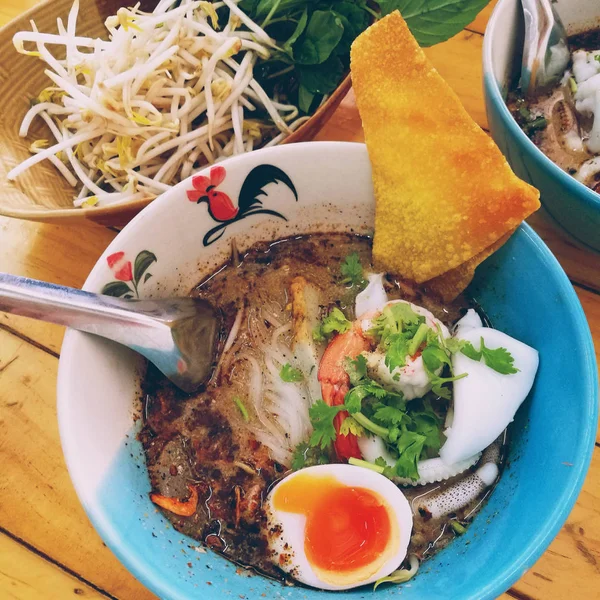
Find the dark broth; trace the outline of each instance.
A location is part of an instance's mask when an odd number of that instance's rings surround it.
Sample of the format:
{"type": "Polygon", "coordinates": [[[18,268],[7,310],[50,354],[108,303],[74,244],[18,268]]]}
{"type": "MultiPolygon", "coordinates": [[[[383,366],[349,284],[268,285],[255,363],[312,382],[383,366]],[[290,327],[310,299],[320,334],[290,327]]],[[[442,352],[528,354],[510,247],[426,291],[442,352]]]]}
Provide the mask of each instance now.
{"type": "MultiPolygon", "coordinates": [[[[562,169],[572,175],[577,174],[582,164],[594,156],[585,149],[575,150],[568,144],[568,135],[577,135],[577,123],[570,93],[566,86],[559,83],[553,90],[533,99],[524,98],[519,89],[514,89],[508,94],[507,105],[515,120],[544,154],[562,169]]],[[[595,29],[568,37],[568,41],[571,52],[578,50],[592,51],[600,49],[600,29],[595,29]]],[[[600,172],[585,181],[586,185],[600,193],[600,172]]],[[[592,120],[579,115],[579,127],[588,132],[592,125],[592,120]]]]}
{"type": "MultiPolygon", "coordinates": [[[[144,385],[145,401],[145,419],[140,438],[144,446],[153,491],[166,496],[184,498],[188,496],[188,485],[195,485],[200,499],[196,513],[190,517],[182,517],[163,511],[176,529],[200,541],[239,564],[250,567],[270,577],[286,579],[286,575],[271,562],[264,530],[265,516],[261,505],[271,486],[285,475],[286,469],[271,459],[267,450],[253,437],[232,398],[243,392],[226,368],[198,395],[186,396],[150,366],[144,385]]],[[[289,319],[289,286],[294,276],[301,275],[321,290],[323,314],[336,304],[353,320],[355,292],[340,283],[340,263],[349,253],[357,252],[364,266],[369,269],[371,261],[371,239],[348,234],[315,234],[276,242],[256,244],[248,251],[239,265],[227,264],[196,287],[191,294],[209,300],[222,309],[228,324],[232,324],[239,308],[257,303],[272,303],[282,308],[289,319]]],[[[416,514],[409,551],[424,559],[446,545],[455,535],[449,524],[450,518],[468,524],[481,502],[483,496],[456,514],[442,520],[428,519],[416,514]]],[[[448,325],[460,318],[471,305],[463,296],[452,304],[443,304],[413,284],[388,276],[386,286],[389,299],[402,298],[423,306],[448,325]]],[[[441,484],[402,488],[409,501],[435,487],[443,489],[455,480],[449,480],[441,484]]],[[[242,326],[238,335],[239,345],[243,348],[247,334],[242,326]]]]}

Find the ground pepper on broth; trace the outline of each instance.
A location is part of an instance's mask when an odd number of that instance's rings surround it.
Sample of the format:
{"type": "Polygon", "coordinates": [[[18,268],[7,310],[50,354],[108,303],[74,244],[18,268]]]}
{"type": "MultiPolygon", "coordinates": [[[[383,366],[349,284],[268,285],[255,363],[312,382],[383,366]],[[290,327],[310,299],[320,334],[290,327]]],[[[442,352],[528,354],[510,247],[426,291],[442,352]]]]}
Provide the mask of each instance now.
{"type": "MultiPolygon", "coordinates": [[[[354,320],[354,302],[358,289],[341,282],[340,267],[346,256],[356,253],[366,272],[370,270],[371,242],[370,238],[349,234],[315,234],[253,245],[238,264],[228,263],[196,287],[191,295],[207,299],[222,310],[229,328],[234,327],[242,309],[244,315],[234,343],[224,357],[217,374],[202,392],[189,396],[177,389],[150,365],[144,383],[144,424],[139,437],[145,450],[152,489],[155,494],[185,500],[190,496],[189,485],[198,493],[198,508],[192,516],[180,516],[166,510],[162,511],[177,530],[201,542],[235,562],[270,577],[284,580],[288,577],[273,561],[269,551],[263,502],[272,486],[285,476],[289,469],[272,458],[270,449],[257,439],[256,430],[259,419],[247,391],[252,375],[245,364],[260,360],[260,353],[253,345],[257,339],[267,338],[278,328],[285,328],[292,320],[289,289],[293,279],[301,275],[320,291],[319,310],[323,316],[334,306],[341,309],[349,320],[354,320]],[[240,402],[247,414],[240,410],[240,402]]],[[[408,552],[425,560],[462,532],[462,524],[469,523],[490,489],[470,504],[440,520],[416,513],[408,552]]],[[[473,305],[463,296],[450,304],[443,304],[416,285],[387,276],[385,286],[389,299],[404,299],[426,308],[448,326],[458,319],[473,305]]],[[[442,483],[401,488],[410,503],[431,491],[443,489],[462,477],[465,473],[442,483]]],[[[334,455],[331,451],[326,458],[334,463],[334,455]]],[[[289,343],[289,335],[283,332],[282,339],[289,343]]]]}

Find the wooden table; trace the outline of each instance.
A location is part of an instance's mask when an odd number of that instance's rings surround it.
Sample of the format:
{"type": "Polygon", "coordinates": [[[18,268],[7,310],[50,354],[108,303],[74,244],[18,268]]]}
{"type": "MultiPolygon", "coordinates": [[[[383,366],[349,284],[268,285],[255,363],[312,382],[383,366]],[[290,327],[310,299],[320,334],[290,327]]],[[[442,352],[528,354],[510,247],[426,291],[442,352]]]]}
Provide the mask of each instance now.
{"type": "MultiPolygon", "coordinates": [[[[63,600],[74,596],[95,599],[144,600],[155,598],[122,566],[93,529],[77,499],[64,464],[57,427],[55,403],[57,366],[64,328],[0,313],[0,598],[24,600],[63,600]]],[[[600,442],[597,442],[590,472],[578,502],[561,532],[537,564],[501,598],[534,599],[600,599],[600,442]]],[[[0,271],[33,277],[79,288],[102,252],[118,231],[94,225],[71,227],[39,224],[0,217],[0,271]]],[[[484,129],[487,125],[482,94],[481,65],[482,35],[491,10],[488,6],[469,27],[450,41],[426,51],[438,69],[460,96],[468,111],[484,129]]],[[[587,314],[596,344],[600,349],[600,255],[590,253],[560,231],[544,214],[539,213],[529,221],[559,258],[571,279],[587,314]]],[[[351,92],[318,139],[362,141],[362,130],[351,92]]],[[[34,4],[36,0],[0,0],[0,25],[34,4]]]]}

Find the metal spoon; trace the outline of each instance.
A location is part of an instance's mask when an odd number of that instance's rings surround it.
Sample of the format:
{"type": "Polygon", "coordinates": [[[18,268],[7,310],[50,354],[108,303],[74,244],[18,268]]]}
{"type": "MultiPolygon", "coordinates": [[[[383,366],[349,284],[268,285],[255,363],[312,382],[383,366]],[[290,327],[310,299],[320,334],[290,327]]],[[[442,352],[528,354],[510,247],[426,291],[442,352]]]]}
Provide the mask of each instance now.
{"type": "Polygon", "coordinates": [[[186,392],[190,393],[198,389],[210,376],[214,367],[222,331],[222,321],[213,306],[206,301],[189,297],[151,300],[125,300],[52,284],[32,279],[0,273],[0,310],[11,313],[64,325],[113,340],[130,348],[143,355],[170,379],[173,383],[186,392]]]}
{"type": "Polygon", "coordinates": [[[566,31],[550,0],[521,0],[525,22],[525,33],[520,84],[521,89],[527,96],[532,97],[544,92],[557,83],[564,73],[570,63],[570,54],[568,46],[566,31]]]}

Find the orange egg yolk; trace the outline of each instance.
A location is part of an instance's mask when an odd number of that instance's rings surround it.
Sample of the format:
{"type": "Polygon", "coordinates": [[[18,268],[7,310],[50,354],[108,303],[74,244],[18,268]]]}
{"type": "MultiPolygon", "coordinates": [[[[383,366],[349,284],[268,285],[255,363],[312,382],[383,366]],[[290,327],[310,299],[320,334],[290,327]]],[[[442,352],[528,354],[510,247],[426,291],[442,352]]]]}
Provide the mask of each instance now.
{"type": "Polygon", "coordinates": [[[366,566],[378,560],[387,547],[391,536],[391,524],[389,512],[385,502],[380,495],[370,489],[345,485],[331,476],[314,476],[300,474],[280,484],[274,494],[273,503],[274,509],[282,511],[306,515],[305,538],[305,551],[308,561],[316,568],[340,573],[354,571],[366,566]]]}

